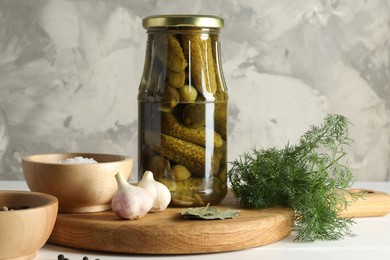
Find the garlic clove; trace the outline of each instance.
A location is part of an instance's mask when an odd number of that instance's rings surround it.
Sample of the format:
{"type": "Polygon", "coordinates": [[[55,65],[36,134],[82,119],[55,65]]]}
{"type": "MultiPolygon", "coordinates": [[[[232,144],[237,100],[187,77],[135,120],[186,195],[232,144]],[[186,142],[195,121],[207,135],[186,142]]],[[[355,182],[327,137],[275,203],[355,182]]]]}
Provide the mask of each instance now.
{"type": "Polygon", "coordinates": [[[149,212],[153,205],[153,197],[149,192],[142,188],[131,184],[126,181],[122,174],[118,173],[115,176],[118,185],[118,189],[113,198],[111,204],[113,213],[121,218],[133,220],[144,216],[149,212]]]}
{"type": "Polygon", "coordinates": [[[168,188],[163,184],[155,180],[151,171],[145,171],[142,178],[138,184],[138,186],[143,188],[149,192],[152,195],[153,199],[153,205],[151,209],[150,208],[150,212],[156,212],[165,210],[169,204],[171,200],[171,194],[168,188]]]}

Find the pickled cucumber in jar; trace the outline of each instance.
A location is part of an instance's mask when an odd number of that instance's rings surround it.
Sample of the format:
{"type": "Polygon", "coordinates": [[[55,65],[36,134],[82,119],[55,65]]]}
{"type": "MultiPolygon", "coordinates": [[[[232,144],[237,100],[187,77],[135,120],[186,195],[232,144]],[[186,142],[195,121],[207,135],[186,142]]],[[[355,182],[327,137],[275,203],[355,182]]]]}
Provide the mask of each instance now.
{"type": "Polygon", "coordinates": [[[228,95],[222,73],[220,61],[220,45],[218,41],[219,30],[223,24],[222,18],[210,16],[173,16],[156,16],[145,18],[142,25],[147,28],[148,36],[144,70],[139,89],[138,102],[139,121],[138,126],[139,178],[147,170],[154,172],[156,179],[168,187],[172,194],[172,200],[170,206],[200,206],[217,204],[225,197],[227,188],[227,109],[228,95]]]}

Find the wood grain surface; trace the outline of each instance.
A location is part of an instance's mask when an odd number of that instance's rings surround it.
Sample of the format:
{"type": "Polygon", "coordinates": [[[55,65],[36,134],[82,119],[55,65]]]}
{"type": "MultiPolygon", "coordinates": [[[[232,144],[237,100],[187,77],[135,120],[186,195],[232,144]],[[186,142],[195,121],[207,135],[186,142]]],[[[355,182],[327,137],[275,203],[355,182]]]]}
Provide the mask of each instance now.
{"type": "MultiPolygon", "coordinates": [[[[365,194],[362,198],[355,201],[345,210],[339,213],[339,217],[378,217],[386,215],[390,212],[390,196],[386,193],[378,191],[362,189],[350,189],[349,191],[353,193],[361,192],[365,192],[365,194]]],[[[347,194],[344,195],[349,199],[352,198],[347,194]]]]}
{"type": "MultiPolygon", "coordinates": [[[[292,222],[290,210],[285,208],[272,208],[260,210],[243,209],[235,219],[217,220],[195,220],[183,219],[179,212],[182,208],[168,208],[167,210],[157,213],[150,213],[140,219],[131,221],[118,219],[111,211],[93,213],[59,214],[49,242],[52,243],[77,248],[100,251],[141,254],[190,254],[231,251],[261,246],[279,241],[291,233],[292,222]]],[[[390,212],[390,196],[384,193],[374,191],[370,191],[364,199],[355,202],[344,212],[339,215],[343,217],[356,217],[381,216],[390,212]]],[[[240,208],[239,204],[230,191],[218,208],[240,208]]]]}
{"type": "MultiPolygon", "coordinates": [[[[138,220],[122,220],[114,215],[111,211],[96,213],[70,214],[59,214],[53,231],[49,239],[50,243],[85,249],[113,252],[148,254],[188,254],[230,251],[260,246],[276,242],[287,236],[291,231],[291,214],[289,209],[281,208],[271,208],[263,210],[255,210],[243,209],[235,219],[215,220],[195,220],[185,219],[178,213],[183,208],[169,208],[162,212],[150,213],[138,220]]],[[[230,191],[226,198],[218,207],[222,209],[227,208],[240,208],[230,191]]]]}

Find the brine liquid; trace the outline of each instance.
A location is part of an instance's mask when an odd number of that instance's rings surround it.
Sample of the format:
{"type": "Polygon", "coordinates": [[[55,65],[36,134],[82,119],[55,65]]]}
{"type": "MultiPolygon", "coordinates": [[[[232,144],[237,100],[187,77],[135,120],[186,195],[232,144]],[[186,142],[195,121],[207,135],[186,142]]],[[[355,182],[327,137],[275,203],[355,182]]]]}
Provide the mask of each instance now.
{"type": "Polygon", "coordinates": [[[139,165],[138,174],[140,179],[146,170],[152,171],[156,180],[166,185],[171,192],[172,198],[170,206],[203,206],[209,204],[217,204],[225,197],[227,189],[227,157],[226,136],[227,102],[208,102],[200,101],[181,103],[172,108],[160,102],[148,102],[141,100],[139,104],[139,141],[138,145],[139,165]]]}

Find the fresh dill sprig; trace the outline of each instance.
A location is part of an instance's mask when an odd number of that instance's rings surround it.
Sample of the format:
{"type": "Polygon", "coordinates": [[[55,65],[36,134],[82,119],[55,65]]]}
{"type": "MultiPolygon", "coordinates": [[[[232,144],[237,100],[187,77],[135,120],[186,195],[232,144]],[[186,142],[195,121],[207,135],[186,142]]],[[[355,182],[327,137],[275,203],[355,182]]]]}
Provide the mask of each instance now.
{"type": "MultiPolygon", "coordinates": [[[[351,201],[347,200],[343,194],[353,184],[353,175],[348,162],[344,146],[349,145],[352,141],[348,136],[348,129],[349,121],[343,115],[328,114],[321,126],[311,126],[309,131],[303,134],[297,145],[288,145],[283,149],[270,148],[266,149],[253,149],[251,153],[245,153],[232,162],[232,167],[227,174],[235,195],[245,207],[260,209],[275,206],[290,207],[293,212],[293,230],[297,233],[296,241],[332,240],[337,240],[347,235],[352,236],[351,225],[355,222],[350,218],[339,218],[338,213],[349,205],[351,201]]],[[[354,200],[358,194],[350,194],[354,200]]]]}

